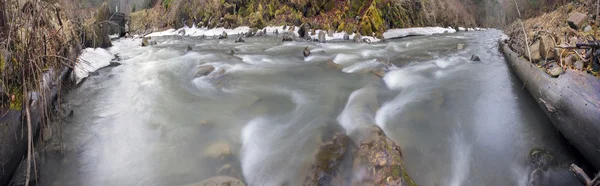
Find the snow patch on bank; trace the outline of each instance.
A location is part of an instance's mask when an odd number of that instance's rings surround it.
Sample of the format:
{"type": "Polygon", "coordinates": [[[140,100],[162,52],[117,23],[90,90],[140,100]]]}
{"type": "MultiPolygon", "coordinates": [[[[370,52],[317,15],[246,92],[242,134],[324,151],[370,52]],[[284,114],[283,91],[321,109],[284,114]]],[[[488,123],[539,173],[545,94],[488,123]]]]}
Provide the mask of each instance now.
{"type": "Polygon", "coordinates": [[[74,77],[77,84],[82,80],[87,77],[88,77],[90,72],[93,72],[101,68],[109,65],[114,56],[113,54],[106,50],[101,48],[85,48],[77,61],[77,64],[74,69],[74,77]]]}
{"type": "MultiPolygon", "coordinates": [[[[226,29],[222,27],[209,29],[205,27],[199,28],[195,26],[190,27],[184,26],[183,28],[177,29],[171,29],[159,32],[155,32],[148,35],[149,37],[172,36],[182,36],[197,37],[201,36],[210,37],[215,37],[220,36],[224,31],[228,35],[233,35],[244,34],[251,31],[251,27],[243,26],[232,29],[226,29]]],[[[407,28],[391,29],[382,34],[385,39],[400,38],[410,36],[426,36],[431,35],[457,32],[454,28],[448,27],[449,28],[437,27],[416,27],[412,28],[407,28]]],[[[314,30],[315,35],[311,35],[311,37],[317,39],[320,31],[326,33],[326,41],[342,41],[347,32],[338,32],[328,35],[326,30],[314,30]]],[[[281,34],[288,31],[290,27],[278,26],[268,26],[258,31],[262,31],[266,29],[266,36],[274,36],[276,33],[281,34]]],[[[482,31],[487,30],[482,28],[469,28],[459,27],[458,31],[482,31]]],[[[367,38],[372,42],[378,42],[382,40],[372,36],[363,36],[362,39],[367,38]]],[[[299,35],[298,33],[299,27],[294,27],[293,33],[297,38],[299,35]]],[[[350,40],[352,40],[356,34],[348,34],[350,40]]]]}
{"type": "Polygon", "coordinates": [[[391,29],[387,31],[383,34],[384,38],[389,39],[396,38],[400,38],[410,36],[424,36],[438,34],[450,33],[454,33],[457,31],[456,30],[450,27],[446,28],[440,27],[417,27],[413,28],[407,28],[395,29],[391,29]]]}

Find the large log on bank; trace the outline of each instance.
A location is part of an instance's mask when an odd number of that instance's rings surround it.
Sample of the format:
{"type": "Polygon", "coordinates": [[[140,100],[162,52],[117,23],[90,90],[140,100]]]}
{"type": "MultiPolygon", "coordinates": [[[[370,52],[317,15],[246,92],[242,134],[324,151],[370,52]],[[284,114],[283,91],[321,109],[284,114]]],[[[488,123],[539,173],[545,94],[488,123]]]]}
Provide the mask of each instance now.
{"type": "Polygon", "coordinates": [[[600,169],[600,79],[592,76],[584,72],[580,72],[575,70],[567,70],[557,78],[552,78],[541,69],[523,58],[509,48],[507,44],[500,42],[501,48],[508,63],[524,84],[524,85],[534,98],[538,104],[550,119],[555,127],[559,130],[572,145],[575,146],[594,167],[600,169]]]}

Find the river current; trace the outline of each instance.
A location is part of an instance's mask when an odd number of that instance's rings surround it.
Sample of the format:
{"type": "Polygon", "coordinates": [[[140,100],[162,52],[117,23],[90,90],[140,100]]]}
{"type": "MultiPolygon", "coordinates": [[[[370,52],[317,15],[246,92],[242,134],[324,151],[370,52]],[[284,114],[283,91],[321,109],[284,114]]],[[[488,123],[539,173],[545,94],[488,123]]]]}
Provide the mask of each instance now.
{"type": "Polygon", "coordinates": [[[545,172],[542,179],[549,185],[575,185],[580,184],[564,167],[576,159],[572,149],[541,111],[518,78],[512,73],[497,48],[497,40],[504,36],[500,30],[409,37],[370,44],[338,41],[326,43],[304,42],[281,42],[281,37],[248,37],[244,43],[235,43],[235,36],[223,40],[186,37],[156,37],[157,46],[140,47],[141,39],[119,39],[108,51],[119,55],[121,66],[100,69],[63,98],[64,104],[74,110],[74,114],[63,121],[60,137],[53,139],[60,141],[59,152],[46,155],[41,168],[41,185],[183,185],[195,183],[216,176],[224,167],[237,173],[249,185],[301,184],[314,160],[314,152],[319,146],[319,137],[327,128],[341,127],[348,133],[368,125],[377,125],[400,146],[408,173],[420,185],[442,186],[479,185],[529,185],[532,168],[528,158],[531,148],[551,150],[560,167],[545,172]],[[198,69],[208,64],[216,69],[206,76],[198,75],[198,69]],[[326,67],[329,60],[344,66],[341,72],[326,67]],[[386,67],[383,79],[366,71],[386,67]],[[305,58],[302,53],[306,46],[312,54],[305,58]],[[473,54],[480,57],[482,61],[470,61],[473,54]],[[193,51],[185,51],[188,44],[193,51]]]}

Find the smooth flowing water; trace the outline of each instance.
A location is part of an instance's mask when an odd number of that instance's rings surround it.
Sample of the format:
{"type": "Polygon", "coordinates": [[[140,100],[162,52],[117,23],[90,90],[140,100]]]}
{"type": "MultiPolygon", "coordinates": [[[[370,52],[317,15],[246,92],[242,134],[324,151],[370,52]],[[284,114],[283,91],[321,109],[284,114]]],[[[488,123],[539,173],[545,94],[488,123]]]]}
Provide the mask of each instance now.
{"type": "MultiPolygon", "coordinates": [[[[348,132],[367,125],[378,125],[401,147],[409,175],[420,185],[527,185],[532,168],[528,160],[529,150],[535,147],[551,150],[562,167],[574,160],[572,151],[551,124],[507,65],[496,47],[496,42],[503,34],[495,29],[481,32],[466,32],[433,36],[412,37],[371,44],[340,42],[322,44],[303,42],[282,42],[280,37],[264,37],[246,38],[246,43],[234,43],[234,39],[219,40],[173,37],[157,38],[158,46],[141,47],[139,38],[117,40],[109,52],[120,54],[122,65],[100,70],[63,98],[68,106],[74,109],[74,115],[63,122],[59,151],[45,156],[41,178],[42,185],[183,185],[198,182],[216,175],[226,163],[250,185],[299,185],[303,182],[319,144],[318,136],[329,127],[341,126],[348,132]],[[381,67],[381,61],[390,61],[393,65],[382,79],[362,71],[381,67]],[[197,76],[197,70],[201,65],[213,65],[217,70],[206,76],[197,76]],[[329,59],[344,66],[343,72],[328,69],[325,64],[329,59]],[[301,53],[307,45],[313,53],[306,59],[301,53]],[[375,112],[364,106],[365,104],[382,106],[375,112]],[[481,62],[470,61],[471,54],[479,55],[481,62]],[[457,44],[465,44],[465,49],[457,49],[457,44]],[[188,45],[192,46],[192,51],[184,52],[188,45]]],[[[545,174],[549,185],[578,184],[563,167],[545,174]]]]}

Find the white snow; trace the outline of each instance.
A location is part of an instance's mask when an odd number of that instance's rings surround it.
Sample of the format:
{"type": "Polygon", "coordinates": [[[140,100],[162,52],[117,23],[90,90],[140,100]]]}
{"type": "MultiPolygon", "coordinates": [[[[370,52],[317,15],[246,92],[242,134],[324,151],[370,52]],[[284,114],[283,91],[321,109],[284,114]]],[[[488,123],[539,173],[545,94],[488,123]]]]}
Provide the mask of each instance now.
{"type": "MultiPolygon", "coordinates": [[[[186,26],[179,29],[171,29],[159,32],[155,32],[146,36],[154,37],[179,35],[182,36],[188,36],[195,37],[200,36],[213,37],[221,35],[224,32],[230,35],[242,34],[250,31],[250,27],[243,26],[232,29],[226,29],[222,27],[210,29],[205,27],[199,28],[195,26],[189,27],[186,26]]],[[[446,28],[440,27],[416,27],[412,28],[388,29],[383,35],[385,39],[400,38],[410,36],[424,36],[448,33],[454,33],[457,31],[450,27],[446,28]]],[[[280,34],[288,31],[289,27],[283,30],[283,26],[269,26],[265,27],[267,35],[275,35],[275,29],[280,34]]],[[[344,32],[335,32],[332,37],[326,34],[326,40],[329,41],[343,40],[344,32]]],[[[486,30],[481,28],[469,28],[459,27],[458,31],[481,31],[486,30]]],[[[372,36],[363,36],[363,38],[367,38],[371,40],[371,42],[378,42],[381,40],[372,36]]],[[[313,38],[318,38],[318,33],[321,31],[328,33],[324,30],[315,30],[316,35],[312,35],[313,38]]],[[[296,36],[300,36],[296,32],[300,29],[296,26],[293,32],[296,36]]],[[[352,40],[355,35],[354,33],[349,35],[349,39],[352,40]]]]}
{"type": "Polygon", "coordinates": [[[453,28],[449,27],[448,28],[438,27],[416,27],[414,28],[407,28],[395,29],[391,29],[387,31],[383,34],[384,38],[388,39],[405,37],[408,36],[424,36],[437,34],[450,33],[454,33],[456,32],[453,28]]]}
{"type": "Polygon", "coordinates": [[[74,69],[74,77],[77,84],[84,78],[88,76],[90,72],[93,72],[101,68],[109,65],[111,60],[113,59],[114,55],[106,50],[101,48],[93,49],[95,48],[87,48],[83,50],[83,51],[78,60],[77,64],[74,69]]]}

